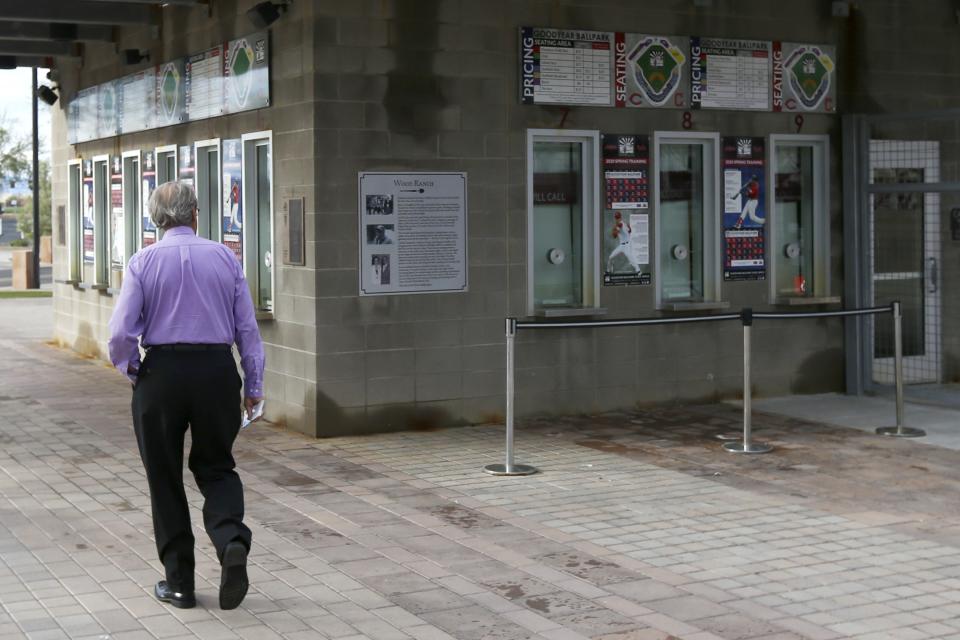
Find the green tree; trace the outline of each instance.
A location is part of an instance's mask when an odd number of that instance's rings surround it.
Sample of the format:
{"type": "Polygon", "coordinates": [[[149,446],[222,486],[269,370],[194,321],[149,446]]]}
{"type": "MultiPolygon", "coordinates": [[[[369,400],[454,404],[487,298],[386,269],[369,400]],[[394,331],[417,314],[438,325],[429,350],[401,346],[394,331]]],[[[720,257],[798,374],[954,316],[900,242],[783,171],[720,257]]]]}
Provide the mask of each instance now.
{"type": "MultiPolygon", "coordinates": [[[[50,165],[47,160],[40,160],[39,164],[40,182],[40,222],[41,236],[52,235],[52,211],[50,165]]],[[[33,200],[31,195],[21,199],[22,206],[18,212],[18,229],[24,234],[26,239],[31,243],[33,238],[33,200]]]]}
{"type": "Polygon", "coordinates": [[[31,143],[28,137],[15,135],[12,130],[5,115],[0,114],[0,177],[9,181],[15,181],[28,177],[31,171],[31,164],[30,155],[31,143]]]}

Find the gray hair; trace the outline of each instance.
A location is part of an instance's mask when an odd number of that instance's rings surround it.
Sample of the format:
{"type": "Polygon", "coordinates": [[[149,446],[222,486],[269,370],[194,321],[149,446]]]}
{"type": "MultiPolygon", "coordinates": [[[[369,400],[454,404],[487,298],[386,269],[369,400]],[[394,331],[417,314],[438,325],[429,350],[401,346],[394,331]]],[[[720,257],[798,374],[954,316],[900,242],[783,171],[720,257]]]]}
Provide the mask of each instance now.
{"type": "Polygon", "coordinates": [[[157,227],[164,230],[177,226],[190,225],[193,221],[194,210],[197,206],[197,198],[193,187],[186,183],[177,181],[172,181],[159,185],[151,195],[148,204],[150,218],[157,227]]]}

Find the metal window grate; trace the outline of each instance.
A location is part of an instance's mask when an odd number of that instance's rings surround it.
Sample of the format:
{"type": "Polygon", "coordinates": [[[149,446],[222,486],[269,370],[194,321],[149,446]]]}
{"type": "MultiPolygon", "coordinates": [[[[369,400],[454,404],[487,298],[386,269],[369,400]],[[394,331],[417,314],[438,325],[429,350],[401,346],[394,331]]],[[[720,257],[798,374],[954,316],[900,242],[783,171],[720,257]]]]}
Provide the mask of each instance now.
{"type": "MultiPolygon", "coordinates": [[[[942,257],[941,218],[943,214],[943,194],[935,189],[941,181],[941,141],[925,133],[920,123],[914,122],[912,130],[908,123],[876,127],[871,133],[868,170],[869,242],[867,247],[869,271],[868,288],[872,305],[883,305],[899,299],[903,310],[904,379],[909,384],[941,382],[943,378],[941,265],[942,257]]],[[[873,383],[892,384],[894,379],[893,329],[891,317],[879,316],[870,321],[873,363],[873,383]]]]}

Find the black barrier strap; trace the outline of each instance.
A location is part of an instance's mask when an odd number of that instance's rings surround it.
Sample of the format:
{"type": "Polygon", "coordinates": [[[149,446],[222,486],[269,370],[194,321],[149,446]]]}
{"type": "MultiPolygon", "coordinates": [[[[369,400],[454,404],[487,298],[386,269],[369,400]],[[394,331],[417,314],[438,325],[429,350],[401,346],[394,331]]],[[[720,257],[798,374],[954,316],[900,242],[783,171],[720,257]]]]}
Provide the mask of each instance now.
{"type": "Polygon", "coordinates": [[[740,314],[716,314],[718,315],[663,318],[652,318],[596,321],[546,322],[517,321],[516,325],[517,329],[542,329],[628,326],[651,325],[660,325],[684,323],[732,320],[740,319],[740,314]]]}
{"type": "Polygon", "coordinates": [[[847,310],[815,312],[782,313],[764,312],[757,312],[753,314],[755,318],[762,319],[787,319],[802,318],[835,317],[873,315],[892,312],[892,305],[886,305],[886,306],[847,310]]]}
{"type": "Polygon", "coordinates": [[[718,314],[702,316],[694,316],[587,321],[543,322],[514,320],[515,329],[553,329],[603,327],[660,325],[715,321],[740,320],[744,326],[752,325],[754,319],[789,319],[872,315],[893,312],[893,304],[884,306],[847,310],[816,312],[775,313],[771,312],[756,312],[747,307],[735,314],[718,314]]]}

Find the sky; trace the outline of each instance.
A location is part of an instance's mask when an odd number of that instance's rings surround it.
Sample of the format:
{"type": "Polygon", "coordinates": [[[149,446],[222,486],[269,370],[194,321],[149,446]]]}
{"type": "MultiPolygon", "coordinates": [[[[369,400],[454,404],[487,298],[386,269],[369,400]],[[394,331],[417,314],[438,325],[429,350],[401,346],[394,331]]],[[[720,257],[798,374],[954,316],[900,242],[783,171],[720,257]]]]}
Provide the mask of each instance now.
{"type": "MultiPolygon", "coordinates": [[[[0,70],[0,87],[4,87],[0,94],[0,114],[5,120],[5,125],[19,136],[23,136],[29,143],[32,125],[31,104],[31,78],[32,70],[28,68],[20,68],[12,70],[0,70]]],[[[49,159],[50,115],[52,108],[61,108],[59,101],[51,108],[40,100],[39,105],[39,130],[41,142],[40,156],[49,159]]],[[[46,70],[41,68],[38,72],[38,82],[50,86],[51,82],[46,79],[46,70]]]]}

